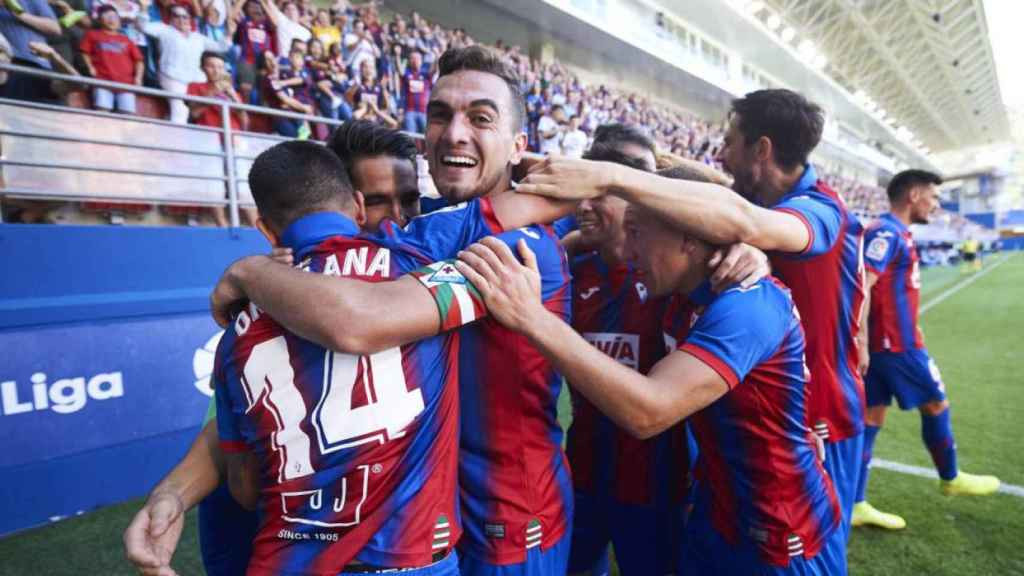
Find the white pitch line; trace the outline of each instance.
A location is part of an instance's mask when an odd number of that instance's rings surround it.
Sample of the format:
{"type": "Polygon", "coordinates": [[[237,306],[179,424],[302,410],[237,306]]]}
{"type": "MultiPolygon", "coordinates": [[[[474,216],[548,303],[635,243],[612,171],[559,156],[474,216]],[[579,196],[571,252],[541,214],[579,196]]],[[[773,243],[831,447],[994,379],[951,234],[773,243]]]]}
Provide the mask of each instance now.
{"type": "MultiPolygon", "coordinates": [[[[873,458],[870,467],[883,469],[909,475],[933,479],[938,479],[938,476],[934,469],[919,467],[881,459],[873,458]]],[[[1010,484],[1002,483],[997,492],[1024,498],[1024,487],[1010,484]]]]}
{"type": "Polygon", "coordinates": [[[919,316],[923,315],[929,310],[994,270],[999,266],[1008,260],[1013,256],[1005,255],[999,261],[992,264],[987,268],[957,283],[934,298],[929,300],[925,305],[920,308],[919,316]]]}

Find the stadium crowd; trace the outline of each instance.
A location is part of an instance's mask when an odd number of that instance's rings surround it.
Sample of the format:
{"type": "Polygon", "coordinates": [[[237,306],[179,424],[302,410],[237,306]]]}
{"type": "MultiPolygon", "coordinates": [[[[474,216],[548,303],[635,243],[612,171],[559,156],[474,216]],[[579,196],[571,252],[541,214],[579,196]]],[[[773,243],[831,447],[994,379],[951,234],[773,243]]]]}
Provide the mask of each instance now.
{"type": "MultiPolygon", "coordinates": [[[[414,13],[384,18],[376,1],[356,6],[341,0],[324,9],[307,0],[58,0],[6,0],[0,7],[0,56],[19,64],[193,95],[206,96],[340,120],[365,119],[420,135],[425,131],[426,105],[436,74],[436,61],[443,51],[476,43],[463,28],[447,29],[414,13]]],[[[597,126],[613,122],[644,127],[662,151],[717,166],[724,133],[722,123],[703,120],[683,109],[650,100],[621,86],[589,85],[558,60],[542,62],[499,40],[494,47],[518,72],[527,105],[526,126],[531,151],[582,157],[597,126]]],[[[884,212],[887,205],[883,188],[839,176],[825,175],[826,181],[843,195],[853,211],[866,221],[884,212]]],[[[52,83],[15,73],[0,83],[0,93],[6,97],[40,100],[59,99],[82,89],[66,82],[52,83]]],[[[279,117],[258,126],[240,111],[231,118],[233,129],[270,130],[287,137],[326,139],[327,126],[279,117]]],[[[174,122],[221,127],[220,109],[170,99],[165,117],[174,122]]],[[[96,109],[136,113],[135,96],[132,92],[93,88],[90,102],[96,109]]]]}

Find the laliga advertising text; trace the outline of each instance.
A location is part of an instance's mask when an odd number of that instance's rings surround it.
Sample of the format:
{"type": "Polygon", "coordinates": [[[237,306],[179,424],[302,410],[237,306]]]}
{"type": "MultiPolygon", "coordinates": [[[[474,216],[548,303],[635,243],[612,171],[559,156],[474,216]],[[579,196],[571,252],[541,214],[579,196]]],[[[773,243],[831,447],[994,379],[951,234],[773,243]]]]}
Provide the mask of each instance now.
{"type": "Polygon", "coordinates": [[[65,378],[48,383],[46,374],[39,372],[31,375],[31,392],[22,389],[20,394],[17,381],[5,381],[0,384],[0,402],[3,416],[10,416],[29,412],[49,409],[60,414],[70,414],[81,410],[89,399],[102,400],[124,396],[123,378],[121,372],[100,373],[88,378],[84,377],[65,378]]]}

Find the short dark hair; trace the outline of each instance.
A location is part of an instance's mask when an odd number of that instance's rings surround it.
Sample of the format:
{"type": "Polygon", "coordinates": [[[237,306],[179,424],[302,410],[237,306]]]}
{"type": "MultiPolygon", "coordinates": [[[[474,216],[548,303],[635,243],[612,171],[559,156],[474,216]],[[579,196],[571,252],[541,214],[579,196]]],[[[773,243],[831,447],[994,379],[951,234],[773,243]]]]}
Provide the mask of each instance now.
{"type": "Polygon", "coordinates": [[[102,17],[104,13],[111,11],[116,12],[119,17],[119,12],[115,6],[111,4],[106,4],[101,6],[97,10],[97,17],[102,17]]]}
{"type": "Polygon", "coordinates": [[[618,146],[622,144],[631,143],[639,146],[651,151],[653,155],[656,154],[656,146],[654,140],[642,128],[632,125],[628,125],[620,123],[601,124],[594,130],[593,143],[607,143],[614,146],[618,146]]]}
{"type": "Polygon", "coordinates": [[[692,162],[683,163],[656,171],[657,175],[665,178],[706,183],[721,184],[721,179],[718,172],[712,168],[701,163],[694,161],[692,162]]]}
{"type": "Polygon", "coordinates": [[[516,130],[521,130],[526,116],[525,105],[525,100],[521,87],[519,75],[513,67],[501,58],[498,52],[479,45],[474,45],[463,48],[452,48],[445,51],[441,56],[438,62],[438,78],[461,71],[477,71],[492,74],[502,79],[505,83],[508,89],[513,110],[516,130]]]}
{"type": "Polygon", "coordinates": [[[341,161],[334,153],[321,145],[307,141],[286,141],[274,145],[257,156],[248,174],[249,186],[261,216],[282,230],[299,218],[307,214],[330,209],[347,207],[353,200],[353,187],[341,161]]]}
{"type": "Polygon", "coordinates": [[[226,62],[225,56],[219,52],[213,51],[204,51],[201,56],[200,63],[201,66],[207,59],[212,58],[218,59],[222,61],[222,62],[226,62]]]}
{"type": "Polygon", "coordinates": [[[732,102],[731,113],[739,116],[738,128],[748,145],[756,141],[763,136],[771,140],[774,160],[783,168],[794,168],[805,164],[811,152],[820,142],[824,125],[824,113],[821,107],[807,99],[799,93],[784,89],[767,89],[752,92],[732,102]]]}
{"type": "Polygon", "coordinates": [[[339,157],[351,179],[353,166],[356,160],[367,157],[386,156],[410,161],[415,169],[418,150],[415,142],[412,138],[397,130],[387,128],[368,120],[350,120],[338,127],[328,140],[327,147],[339,157]]]}
{"type": "Polygon", "coordinates": [[[896,174],[889,183],[887,187],[887,194],[891,203],[899,200],[913,188],[920,185],[941,185],[943,181],[942,177],[935,173],[926,170],[918,169],[908,169],[896,174]]]}
{"type": "Polygon", "coordinates": [[[643,159],[623,153],[618,147],[619,142],[599,142],[595,140],[591,146],[583,156],[586,160],[611,162],[627,166],[639,170],[648,171],[647,162],[643,159]]]}

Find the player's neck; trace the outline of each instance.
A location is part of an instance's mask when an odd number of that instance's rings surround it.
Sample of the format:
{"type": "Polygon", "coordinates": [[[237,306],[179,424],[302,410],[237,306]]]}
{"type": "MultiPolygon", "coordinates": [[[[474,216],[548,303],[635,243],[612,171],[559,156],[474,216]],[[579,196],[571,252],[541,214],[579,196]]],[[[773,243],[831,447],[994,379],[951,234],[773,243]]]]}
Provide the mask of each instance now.
{"type": "Polygon", "coordinates": [[[617,268],[625,263],[625,257],[622,242],[616,243],[608,242],[599,246],[597,251],[603,261],[610,270],[617,268]]]}
{"type": "Polygon", "coordinates": [[[908,205],[902,205],[900,206],[893,206],[890,211],[892,215],[906,226],[909,227],[912,222],[910,206],[908,205]]]}
{"type": "Polygon", "coordinates": [[[794,188],[803,176],[805,168],[801,166],[788,171],[778,167],[774,167],[767,171],[767,176],[761,183],[758,197],[761,198],[764,206],[772,206],[776,204],[787,194],[794,188]]]}

